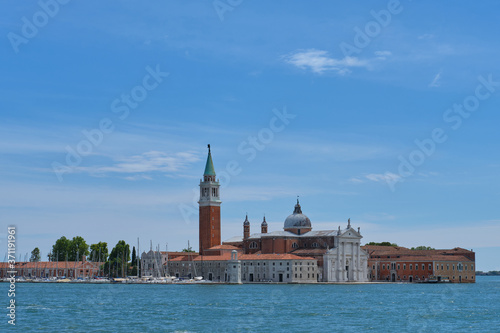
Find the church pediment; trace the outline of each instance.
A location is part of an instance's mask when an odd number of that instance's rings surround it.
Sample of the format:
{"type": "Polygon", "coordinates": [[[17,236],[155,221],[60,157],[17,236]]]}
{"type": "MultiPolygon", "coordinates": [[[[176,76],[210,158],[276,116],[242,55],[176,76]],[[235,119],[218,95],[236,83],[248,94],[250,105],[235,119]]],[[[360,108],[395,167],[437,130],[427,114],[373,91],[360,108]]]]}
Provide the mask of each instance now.
{"type": "Polygon", "coordinates": [[[358,238],[358,239],[362,238],[361,234],[356,231],[356,230],[352,228],[348,228],[341,232],[340,237],[349,238],[358,238]]]}

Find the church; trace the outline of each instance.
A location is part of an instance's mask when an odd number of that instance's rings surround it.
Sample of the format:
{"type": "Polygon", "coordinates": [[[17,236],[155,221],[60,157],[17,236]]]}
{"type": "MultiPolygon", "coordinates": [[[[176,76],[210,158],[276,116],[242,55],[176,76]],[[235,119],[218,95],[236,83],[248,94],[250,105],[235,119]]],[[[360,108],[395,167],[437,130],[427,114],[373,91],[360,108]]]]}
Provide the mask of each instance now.
{"type": "MultiPolygon", "coordinates": [[[[240,272],[232,274],[248,282],[268,281],[285,282],[368,282],[368,254],[360,247],[361,237],[360,228],[354,229],[349,219],[346,227],[333,230],[313,230],[311,220],[303,213],[298,197],[292,213],[284,221],[283,230],[269,232],[265,216],[260,224],[260,233],[251,233],[251,225],[247,215],[243,222],[242,235],[221,242],[221,200],[220,185],[217,179],[209,144],[209,149],[203,178],[200,182],[199,217],[199,258],[189,260],[199,263],[201,269],[203,262],[217,261],[238,263],[237,267],[241,267],[240,272]],[[252,267],[252,274],[246,266],[253,266],[253,260],[272,260],[262,275],[252,267]],[[276,273],[276,268],[269,269],[278,262],[283,269],[281,273],[276,273]]],[[[180,273],[175,271],[176,262],[168,272],[178,277],[180,273]]],[[[232,278],[225,275],[224,279],[234,282],[232,278]]],[[[178,262],[183,262],[184,258],[176,258],[178,262]]],[[[263,270],[267,262],[262,261],[263,270]]],[[[259,267],[261,262],[255,262],[259,267]]]]}

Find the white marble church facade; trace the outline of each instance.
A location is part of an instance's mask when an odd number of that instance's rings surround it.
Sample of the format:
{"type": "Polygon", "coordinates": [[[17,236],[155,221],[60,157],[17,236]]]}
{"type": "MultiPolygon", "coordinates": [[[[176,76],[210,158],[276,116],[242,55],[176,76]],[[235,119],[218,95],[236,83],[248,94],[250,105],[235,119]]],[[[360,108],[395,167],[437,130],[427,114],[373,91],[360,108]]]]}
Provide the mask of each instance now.
{"type": "Polygon", "coordinates": [[[347,228],[341,231],[339,226],[338,233],[334,241],[334,248],[328,250],[323,256],[323,278],[325,282],[365,282],[369,281],[368,276],[368,255],[360,246],[360,242],[362,237],[359,231],[355,231],[351,226],[349,220],[347,228]]]}

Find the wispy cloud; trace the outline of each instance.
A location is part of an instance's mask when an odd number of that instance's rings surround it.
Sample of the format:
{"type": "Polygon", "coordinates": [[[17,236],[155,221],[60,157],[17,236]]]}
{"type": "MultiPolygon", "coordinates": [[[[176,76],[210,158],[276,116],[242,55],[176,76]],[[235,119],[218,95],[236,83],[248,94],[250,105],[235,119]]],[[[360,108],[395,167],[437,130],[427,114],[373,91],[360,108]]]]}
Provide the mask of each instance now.
{"type": "Polygon", "coordinates": [[[379,182],[395,183],[399,181],[402,181],[402,177],[396,174],[389,172],[385,172],[387,173],[379,174],[373,173],[362,176],[349,178],[351,179],[348,180],[352,183],[365,183],[366,181],[379,182]]]}
{"type": "Polygon", "coordinates": [[[441,84],[440,80],[441,78],[442,71],[439,71],[434,77],[432,81],[429,85],[429,87],[439,87],[441,84]]]}
{"type": "Polygon", "coordinates": [[[85,172],[95,176],[100,176],[111,173],[131,174],[124,178],[130,180],[151,179],[151,177],[144,174],[155,172],[172,173],[176,173],[185,169],[191,164],[200,160],[197,154],[193,152],[181,152],[170,154],[158,151],[151,151],[142,154],[116,159],[114,163],[110,166],[101,166],[81,167],[75,168],[75,172],[85,172]]]}
{"type": "Polygon", "coordinates": [[[377,58],[377,59],[382,60],[386,60],[387,58],[388,57],[392,55],[392,52],[388,51],[375,51],[374,53],[377,58]]]}
{"type": "Polygon", "coordinates": [[[320,74],[328,71],[332,71],[342,75],[349,73],[351,68],[356,67],[361,67],[368,68],[370,64],[369,60],[364,60],[354,57],[345,57],[341,59],[337,59],[330,56],[327,51],[314,49],[310,49],[306,50],[299,50],[283,57],[286,62],[302,69],[308,69],[315,73],[320,74]]]}
{"type": "Polygon", "coordinates": [[[422,34],[424,35],[420,35],[416,38],[421,39],[430,39],[434,37],[434,35],[432,34],[422,34]]]}

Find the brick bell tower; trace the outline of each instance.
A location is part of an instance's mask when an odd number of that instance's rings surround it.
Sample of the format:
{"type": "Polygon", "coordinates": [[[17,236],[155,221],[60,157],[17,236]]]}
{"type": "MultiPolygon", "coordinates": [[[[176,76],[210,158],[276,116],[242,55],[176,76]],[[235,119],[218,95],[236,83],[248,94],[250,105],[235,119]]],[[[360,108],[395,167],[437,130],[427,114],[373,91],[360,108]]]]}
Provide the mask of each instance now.
{"type": "Polygon", "coordinates": [[[211,154],[210,145],[208,145],[208,156],[204,173],[203,178],[200,182],[199,218],[199,251],[200,255],[205,255],[205,250],[221,244],[221,226],[220,209],[221,203],[219,190],[220,186],[215,173],[211,154]]]}

